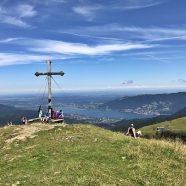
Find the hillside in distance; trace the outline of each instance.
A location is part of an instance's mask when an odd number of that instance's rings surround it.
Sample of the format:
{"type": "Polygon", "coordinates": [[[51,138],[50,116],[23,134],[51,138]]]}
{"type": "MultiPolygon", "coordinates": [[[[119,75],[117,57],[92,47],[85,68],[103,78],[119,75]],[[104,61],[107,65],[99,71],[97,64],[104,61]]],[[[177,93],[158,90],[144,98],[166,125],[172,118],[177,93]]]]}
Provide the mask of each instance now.
{"type": "Polygon", "coordinates": [[[162,122],[147,126],[143,127],[140,129],[145,136],[148,137],[166,137],[173,138],[178,137],[182,139],[186,142],[186,117],[181,117],[183,118],[173,119],[175,120],[166,121],[162,122]],[[157,127],[162,127],[163,129],[163,131],[159,133],[157,133],[157,127]]]}
{"type": "Polygon", "coordinates": [[[128,112],[140,114],[149,115],[159,115],[172,114],[185,107],[186,105],[186,92],[179,92],[181,93],[161,94],[154,94],[156,95],[150,94],[134,96],[129,96],[114,100],[106,103],[100,106],[103,109],[107,109],[116,110],[122,112],[128,112]]]}
{"type": "Polygon", "coordinates": [[[185,117],[186,117],[186,107],[184,107],[184,108],[171,115],[162,115],[150,118],[140,119],[136,119],[128,120],[124,119],[117,122],[101,126],[101,124],[97,125],[104,128],[107,128],[113,131],[117,131],[126,132],[130,124],[132,123],[134,124],[136,129],[138,129],[147,126],[160,123],[167,121],[169,121],[180,118],[185,117]]]}
{"type": "Polygon", "coordinates": [[[139,139],[134,139],[120,133],[116,133],[93,126],[87,125],[50,125],[35,124],[23,126],[11,126],[0,128],[0,163],[1,167],[0,172],[0,185],[21,185],[25,186],[30,185],[75,185],[79,186],[90,185],[134,185],[138,186],[145,185],[165,185],[170,186],[172,185],[183,186],[186,178],[185,175],[186,150],[185,145],[179,142],[174,143],[166,141],[139,139]]]}
{"type": "Polygon", "coordinates": [[[24,109],[20,109],[13,106],[9,106],[2,104],[0,104],[0,126],[6,125],[8,123],[6,122],[11,122],[15,124],[19,124],[21,120],[22,117],[25,116],[28,118],[34,118],[38,115],[37,111],[24,109]]]}

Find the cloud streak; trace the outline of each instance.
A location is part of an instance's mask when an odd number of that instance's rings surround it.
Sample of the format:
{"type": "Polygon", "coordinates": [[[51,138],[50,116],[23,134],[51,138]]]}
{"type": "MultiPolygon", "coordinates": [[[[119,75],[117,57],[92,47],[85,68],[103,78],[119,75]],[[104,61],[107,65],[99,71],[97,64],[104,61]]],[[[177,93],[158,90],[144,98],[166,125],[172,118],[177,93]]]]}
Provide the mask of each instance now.
{"type": "Polygon", "coordinates": [[[130,10],[139,9],[146,8],[154,6],[156,6],[165,2],[165,0],[139,0],[141,1],[137,0],[125,0],[127,1],[122,1],[119,5],[115,5],[115,8],[125,10],[130,10]]]}
{"type": "Polygon", "coordinates": [[[116,52],[126,51],[131,50],[144,49],[154,47],[154,45],[139,44],[133,43],[117,43],[101,45],[93,45],[95,46],[79,43],[72,43],[60,41],[52,40],[41,40],[25,38],[6,38],[8,39],[0,40],[0,44],[3,46],[4,44],[9,45],[13,44],[15,46],[23,47],[25,52],[24,54],[6,53],[7,52],[1,53],[0,54],[0,66],[20,64],[26,64],[45,60],[51,58],[55,60],[56,59],[66,59],[75,58],[83,55],[86,56],[99,56],[116,52]]]}
{"type": "Polygon", "coordinates": [[[19,17],[23,18],[24,17],[32,17],[36,15],[37,13],[34,9],[34,7],[30,5],[26,4],[21,4],[23,5],[18,5],[16,8],[16,13],[19,17]]]}
{"type": "Polygon", "coordinates": [[[127,86],[135,84],[134,83],[134,81],[132,80],[125,80],[122,84],[123,86],[127,86]]]}
{"type": "Polygon", "coordinates": [[[77,7],[73,7],[73,11],[77,14],[78,14],[84,17],[89,21],[92,21],[95,16],[96,12],[101,9],[103,8],[100,6],[75,6],[77,7]]]}
{"type": "Polygon", "coordinates": [[[5,38],[7,39],[0,40],[0,43],[10,43],[17,40],[20,40],[22,38],[5,38]]]}
{"type": "Polygon", "coordinates": [[[121,1],[111,0],[107,1],[107,5],[105,6],[106,5],[100,2],[96,2],[89,0],[87,0],[85,4],[85,1],[77,1],[80,3],[72,8],[72,9],[75,13],[80,15],[89,20],[89,21],[96,17],[96,15],[98,12],[107,11],[118,11],[118,10],[122,11],[126,11],[138,9],[146,8],[154,6],[161,4],[165,2],[165,0],[125,0],[121,1]]]}
{"type": "Polygon", "coordinates": [[[104,25],[92,26],[85,28],[75,28],[77,29],[65,31],[71,33],[72,31],[74,35],[81,36],[81,35],[86,37],[86,33],[90,33],[88,34],[97,37],[107,35],[107,39],[110,39],[108,38],[109,34],[111,36],[111,40],[123,40],[127,39],[128,41],[135,40],[141,40],[151,42],[156,41],[175,40],[186,40],[186,28],[185,26],[175,27],[141,27],[129,26],[127,27],[122,25],[116,24],[108,24],[104,25]],[[118,38],[117,39],[118,35],[123,36],[123,38],[118,38]],[[74,34],[74,30],[77,32],[74,34]],[[117,36],[114,39],[113,36],[117,36]]]}
{"type": "MultiPolygon", "coordinates": [[[[30,40],[29,43],[32,47],[29,48],[30,51],[38,52],[53,53],[58,53],[72,55],[102,55],[111,53],[115,52],[131,50],[136,49],[144,49],[154,47],[154,45],[141,44],[131,43],[117,43],[101,45],[90,46],[90,45],[79,43],[72,43],[60,41],[48,40],[30,40]]],[[[27,43],[25,42],[24,42],[25,44],[27,43]]]]}
{"type": "MultiPolygon", "coordinates": [[[[29,64],[29,63],[45,61],[46,59],[50,59],[51,56],[47,55],[41,55],[27,54],[23,54],[7,53],[0,53],[0,66],[5,66],[21,64],[29,64]]],[[[60,56],[54,55],[51,57],[55,60],[56,59],[61,59],[64,57],[60,56]]]]}
{"type": "Polygon", "coordinates": [[[33,6],[26,4],[21,4],[23,5],[18,5],[13,7],[9,7],[5,8],[1,7],[0,10],[0,23],[2,23],[12,25],[18,27],[27,28],[31,27],[31,25],[27,23],[24,19],[25,18],[30,18],[35,16],[36,14],[37,16],[37,12],[35,11],[33,6]]]}

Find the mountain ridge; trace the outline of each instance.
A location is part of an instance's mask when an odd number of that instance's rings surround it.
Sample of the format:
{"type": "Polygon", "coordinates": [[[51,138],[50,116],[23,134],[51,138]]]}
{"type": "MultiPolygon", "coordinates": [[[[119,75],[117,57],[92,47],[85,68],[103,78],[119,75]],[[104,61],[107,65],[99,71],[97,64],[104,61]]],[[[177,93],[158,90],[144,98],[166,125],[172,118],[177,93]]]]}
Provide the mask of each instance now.
{"type": "Polygon", "coordinates": [[[116,110],[122,112],[130,112],[139,114],[150,115],[172,114],[186,106],[186,92],[180,92],[176,93],[156,94],[146,94],[134,96],[128,96],[114,100],[111,101],[104,104],[99,107],[103,109],[107,109],[116,110]]]}

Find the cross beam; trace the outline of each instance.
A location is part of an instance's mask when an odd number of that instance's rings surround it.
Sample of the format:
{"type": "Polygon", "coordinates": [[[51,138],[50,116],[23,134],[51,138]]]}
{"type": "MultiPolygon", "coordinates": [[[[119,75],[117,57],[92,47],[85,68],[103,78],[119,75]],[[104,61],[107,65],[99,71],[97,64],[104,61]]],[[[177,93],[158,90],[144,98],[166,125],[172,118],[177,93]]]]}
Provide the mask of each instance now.
{"type": "Polygon", "coordinates": [[[63,76],[64,74],[64,72],[63,71],[57,72],[51,72],[51,63],[53,63],[49,60],[47,61],[48,67],[48,72],[44,73],[40,72],[36,72],[35,74],[37,77],[43,75],[49,76],[48,77],[48,111],[52,117],[52,92],[51,79],[52,75],[58,75],[63,76]]]}
{"type": "Polygon", "coordinates": [[[41,75],[45,75],[50,76],[55,75],[59,75],[63,76],[64,74],[64,72],[62,71],[58,72],[54,72],[48,73],[50,72],[45,73],[41,73],[37,72],[35,74],[37,77],[41,75]]]}

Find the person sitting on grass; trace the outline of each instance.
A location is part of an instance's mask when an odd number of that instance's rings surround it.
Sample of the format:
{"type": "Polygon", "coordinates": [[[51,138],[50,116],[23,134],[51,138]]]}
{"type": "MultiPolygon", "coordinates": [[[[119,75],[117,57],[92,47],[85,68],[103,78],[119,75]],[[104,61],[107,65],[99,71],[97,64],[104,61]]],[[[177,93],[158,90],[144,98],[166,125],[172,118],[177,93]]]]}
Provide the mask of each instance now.
{"type": "Polygon", "coordinates": [[[136,138],[136,134],[134,126],[134,124],[131,124],[130,127],[129,127],[127,132],[126,135],[130,135],[132,137],[136,138]]]}

